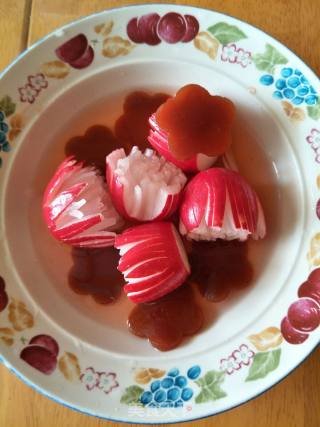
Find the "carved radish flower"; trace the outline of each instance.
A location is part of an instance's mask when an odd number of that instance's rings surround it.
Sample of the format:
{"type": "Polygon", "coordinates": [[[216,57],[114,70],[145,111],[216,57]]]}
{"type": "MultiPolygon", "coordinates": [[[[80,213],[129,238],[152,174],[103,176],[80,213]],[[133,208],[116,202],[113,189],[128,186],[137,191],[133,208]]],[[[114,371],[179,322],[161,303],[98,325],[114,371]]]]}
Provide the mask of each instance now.
{"type": "Polygon", "coordinates": [[[158,157],[153,150],[147,149],[143,154],[137,147],[133,147],[131,152],[127,157],[123,149],[116,150],[107,156],[107,180],[110,190],[111,197],[115,207],[122,216],[128,219],[138,221],[145,221],[162,220],[170,217],[176,210],[179,204],[181,191],[185,184],[186,178],[179,168],[168,162],[162,157],[158,157]]]}
{"type": "Polygon", "coordinates": [[[149,122],[151,129],[149,133],[148,140],[154,149],[169,161],[184,171],[189,172],[195,172],[207,169],[216,161],[217,157],[213,156],[208,156],[204,154],[199,153],[188,160],[178,160],[171,152],[169,148],[168,140],[168,136],[166,132],[162,130],[157,124],[155,114],[154,114],[149,118],[149,122]]]}
{"type": "Polygon", "coordinates": [[[46,189],[43,201],[43,209],[44,217],[49,229],[55,238],[71,245],[82,247],[104,247],[113,245],[115,236],[115,232],[122,223],[122,219],[116,211],[113,206],[105,184],[103,179],[93,167],[84,167],[82,163],[78,163],[74,158],[70,157],[60,165],[55,174],[49,183],[46,189]]]}
{"type": "Polygon", "coordinates": [[[258,198],[255,192],[244,179],[237,172],[221,168],[213,168],[198,173],[188,184],[185,190],[180,209],[180,231],[182,235],[187,235],[188,238],[198,240],[214,240],[218,238],[229,240],[237,239],[243,241],[250,236],[254,239],[264,238],[266,232],[266,228],[264,216],[262,208],[258,198]]]}
{"type": "Polygon", "coordinates": [[[133,302],[142,303],[155,300],[171,292],[178,287],[183,284],[190,273],[190,268],[183,244],[173,224],[166,222],[154,222],[129,228],[121,235],[117,236],[115,242],[115,247],[120,250],[121,257],[118,268],[123,274],[127,283],[124,287],[124,291],[133,302]]]}

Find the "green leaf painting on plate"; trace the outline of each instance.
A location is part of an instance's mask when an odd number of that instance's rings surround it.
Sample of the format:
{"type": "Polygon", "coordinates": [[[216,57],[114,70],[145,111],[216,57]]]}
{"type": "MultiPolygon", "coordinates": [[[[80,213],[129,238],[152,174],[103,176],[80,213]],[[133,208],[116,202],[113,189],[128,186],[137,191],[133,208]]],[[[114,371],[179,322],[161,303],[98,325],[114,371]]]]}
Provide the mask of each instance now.
{"type": "Polygon", "coordinates": [[[196,381],[196,383],[201,389],[200,393],[196,396],[195,401],[197,403],[204,403],[222,398],[228,395],[221,389],[221,385],[224,380],[225,374],[226,373],[212,370],[207,372],[204,376],[196,381]]]}
{"type": "Polygon", "coordinates": [[[236,26],[228,24],[224,22],[220,22],[208,28],[208,30],[222,45],[226,45],[233,42],[236,42],[242,39],[247,38],[246,34],[236,26]]]}
{"type": "Polygon", "coordinates": [[[254,355],[252,366],[251,364],[248,375],[245,381],[252,381],[266,377],[269,373],[275,370],[279,366],[281,353],[281,348],[273,351],[267,352],[260,352],[254,355]]]}
{"type": "Polygon", "coordinates": [[[4,113],[6,117],[8,117],[14,113],[16,108],[15,102],[14,104],[11,98],[11,97],[6,95],[0,99],[0,110],[4,113]]]}
{"type": "Polygon", "coordinates": [[[144,390],[140,387],[136,385],[133,385],[126,388],[124,393],[121,398],[121,403],[131,406],[142,406],[142,404],[140,400],[140,397],[144,390]]]}
{"type": "Polygon", "coordinates": [[[320,97],[317,102],[314,106],[308,106],[307,109],[308,114],[310,118],[312,118],[314,120],[319,120],[320,118],[320,97]]]}
{"type": "Polygon", "coordinates": [[[275,66],[280,64],[285,65],[289,60],[284,56],[275,48],[269,44],[266,44],[265,51],[262,53],[254,54],[252,58],[253,62],[254,62],[257,69],[269,72],[269,73],[273,74],[275,70],[275,66]]]}

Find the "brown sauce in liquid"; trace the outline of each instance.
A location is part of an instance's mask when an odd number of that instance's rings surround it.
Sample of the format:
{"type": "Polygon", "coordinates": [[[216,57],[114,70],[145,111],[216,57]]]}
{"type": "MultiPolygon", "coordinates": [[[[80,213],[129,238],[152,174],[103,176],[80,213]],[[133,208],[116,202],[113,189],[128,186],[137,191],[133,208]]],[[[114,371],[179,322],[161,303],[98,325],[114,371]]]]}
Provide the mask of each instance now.
{"type": "Polygon", "coordinates": [[[108,127],[100,125],[96,125],[89,128],[84,135],[71,138],[67,143],[65,147],[65,154],[69,156],[73,155],[78,161],[82,161],[86,165],[92,165],[99,169],[104,176],[105,174],[106,156],[116,149],[120,148],[120,144],[108,127]]]}
{"type": "Polygon", "coordinates": [[[169,95],[161,93],[150,95],[144,92],[139,91],[133,92],[126,97],[123,107],[123,113],[117,120],[115,124],[115,132],[116,138],[120,141],[122,146],[129,152],[132,146],[138,146],[141,150],[145,150],[146,148],[150,148],[147,138],[149,131],[148,119],[158,108],[162,104],[168,99],[169,95]]]}
{"type": "MultiPolygon", "coordinates": [[[[195,282],[201,295],[210,301],[215,302],[221,301],[227,297],[233,288],[240,289],[252,282],[253,270],[248,260],[248,243],[218,241],[216,242],[186,242],[186,249],[188,254],[192,272],[188,282],[173,292],[152,303],[137,304],[129,314],[128,329],[137,336],[147,338],[153,346],[162,351],[170,350],[180,345],[185,337],[194,335],[201,330],[204,318],[201,307],[196,300],[196,292],[190,284],[195,282]]],[[[71,138],[65,146],[65,155],[74,155],[76,159],[85,163],[94,165],[105,175],[105,157],[116,148],[125,147],[127,154],[133,145],[137,145],[141,149],[148,148],[147,137],[149,129],[148,118],[170,96],[165,94],[149,95],[143,92],[133,92],[124,100],[124,111],[115,124],[115,134],[106,126],[96,125],[89,128],[84,135],[71,138]]],[[[119,258],[118,252],[115,248],[95,249],[86,249],[72,248],[73,266],[69,273],[68,279],[71,289],[78,294],[91,295],[98,304],[108,304],[117,300],[121,293],[124,282],[123,276],[117,269],[119,258]]]]}
{"type": "Polygon", "coordinates": [[[153,346],[162,351],[167,351],[177,347],[183,341],[184,337],[194,335],[202,328],[203,322],[203,314],[201,309],[195,300],[195,294],[190,284],[184,284],[176,290],[156,301],[149,303],[137,304],[131,312],[128,321],[129,330],[134,334],[140,337],[147,338],[153,346]]]}
{"type": "Polygon", "coordinates": [[[91,295],[98,304],[108,304],[113,302],[120,296],[124,282],[122,274],[116,269],[120,258],[118,251],[114,247],[99,249],[84,249],[73,247],[72,252],[73,266],[69,273],[68,279],[71,289],[78,294],[87,295],[91,295]]]}
{"type": "Polygon", "coordinates": [[[227,298],[230,293],[233,289],[242,289],[247,286],[252,282],[253,274],[253,269],[248,259],[248,246],[247,242],[217,240],[216,242],[193,242],[192,249],[189,259],[191,267],[191,274],[188,280],[191,282],[196,283],[201,294],[208,300],[214,302],[219,302],[227,298]]]}

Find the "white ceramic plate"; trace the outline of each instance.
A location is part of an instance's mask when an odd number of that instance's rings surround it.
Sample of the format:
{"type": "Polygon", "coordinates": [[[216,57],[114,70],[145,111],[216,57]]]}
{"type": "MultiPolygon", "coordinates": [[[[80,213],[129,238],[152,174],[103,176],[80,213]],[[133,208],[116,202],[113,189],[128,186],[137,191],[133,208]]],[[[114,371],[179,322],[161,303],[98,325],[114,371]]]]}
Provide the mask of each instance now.
{"type": "Polygon", "coordinates": [[[108,419],[132,422],[161,423],[190,420],[222,412],[255,397],[279,381],[303,361],[319,342],[319,298],[320,230],[319,216],[320,114],[319,81],[309,68],[288,49],[264,33],[241,21],[207,10],[171,5],[143,5],[110,10],[79,20],[51,34],[23,54],[0,76],[0,145],[1,149],[0,190],[0,274],[3,279],[0,286],[0,351],[3,362],[29,384],[50,397],[77,410],[108,419]],[[173,92],[185,83],[200,83],[213,93],[230,97],[237,106],[238,124],[244,132],[239,136],[235,151],[240,168],[259,193],[266,210],[269,232],[267,240],[252,245],[250,254],[255,266],[255,284],[248,291],[217,306],[218,316],[206,329],[174,351],[161,353],[153,349],[147,341],[132,336],[125,327],[127,304],[124,297],[119,304],[108,307],[97,306],[90,297],[76,296],[66,285],[66,273],[71,265],[70,251],[50,238],[41,219],[41,200],[44,186],[63,155],[63,142],[76,127],[82,133],[92,122],[112,125],[125,94],[139,87],[154,92],[162,90],[173,92]],[[170,37],[171,25],[178,25],[175,43],[162,42],[154,46],[129,40],[127,25],[130,20],[150,13],[159,13],[170,37]],[[200,24],[200,33],[190,42],[177,41],[184,33],[185,19],[164,15],[170,12],[193,16],[200,24]],[[76,42],[62,62],[57,56],[55,49],[81,33],[91,48],[78,53],[76,42]],[[284,339],[279,328],[291,305],[291,320],[300,330],[298,339],[284,339]],[[38,370],[21,359],[21,351],[34,345],[30,352],[39,363],[38,370]],[[299,285],[307,280],[312,270],[309,295],[312,299],[298,298],[299,285]],[[30,342],[33,336],[48,336],[30,342]]]}

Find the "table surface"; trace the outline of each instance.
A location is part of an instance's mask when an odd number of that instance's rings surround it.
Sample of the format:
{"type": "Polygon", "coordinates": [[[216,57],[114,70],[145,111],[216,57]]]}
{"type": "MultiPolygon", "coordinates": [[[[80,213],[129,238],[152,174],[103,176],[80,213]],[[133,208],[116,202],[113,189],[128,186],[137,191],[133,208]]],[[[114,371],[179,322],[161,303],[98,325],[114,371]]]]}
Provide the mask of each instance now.
{"type": "MultiPolygon", "coordinates": [[[[320,423],[320,407],[319,403],[320,387],[320,349],[318,348],[295,372],[265,394],[242,406],[226,413],[206,419],[183,424],[187,427],[194,426],[205,427],[212,426],[236,427],[240,426],[277,427],[318,427],[320,423]]],[[[234,16],[258,27],[270,34],[286,45],[301,57],[316,73],[320,76],[320,42],[319,38],[320,4],[319,0],[194,0],[183,0],[181,3],[213,9],[234,16]]],[[[79,17],[108,8],[140,1],[92,0],[0,0],[0,70],[10,63],[21,51],[52,30],[79,17]]],[[[74,412],[51,401],[29,388],[16,377],[0,365],[0,427],[7,427],[72,427],[76,426],[87,427],[114,427],[124,425],[96,419],[74,412]]],[[[180,3],[179,0],[170,3],[180,3]]]]}

